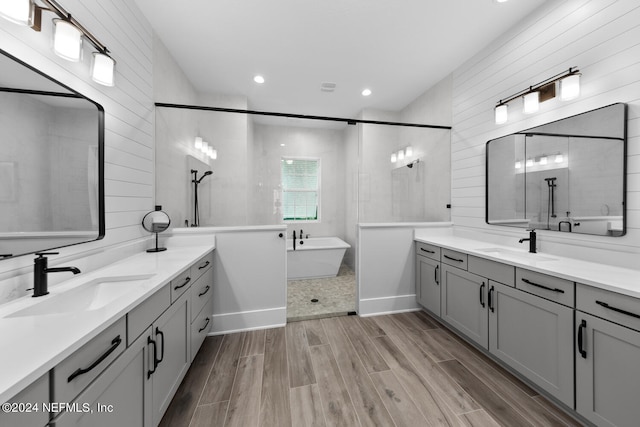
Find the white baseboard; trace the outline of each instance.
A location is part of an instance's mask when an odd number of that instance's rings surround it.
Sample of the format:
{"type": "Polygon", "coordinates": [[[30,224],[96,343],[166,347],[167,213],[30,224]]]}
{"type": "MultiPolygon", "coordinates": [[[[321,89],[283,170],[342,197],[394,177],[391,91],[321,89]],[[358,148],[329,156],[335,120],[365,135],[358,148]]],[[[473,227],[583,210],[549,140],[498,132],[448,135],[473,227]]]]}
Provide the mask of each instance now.
{"type": "Polygon", "coordinates": [[[359,304],[358,315],[364,317],[370,316],[403,312],[416,311],[421,309],[417,303],[415,294],[406,295],[366,299],[360,299],[359,304]]]}
{"type": "Polygon", "coordinates": [[[211,330],[208,334],[209,336],[233,333],[244,331],[282,327],[286,325],[286,307],[277,308],[220,314],[213,314],[212,319],[213,324],[211,330]]]}

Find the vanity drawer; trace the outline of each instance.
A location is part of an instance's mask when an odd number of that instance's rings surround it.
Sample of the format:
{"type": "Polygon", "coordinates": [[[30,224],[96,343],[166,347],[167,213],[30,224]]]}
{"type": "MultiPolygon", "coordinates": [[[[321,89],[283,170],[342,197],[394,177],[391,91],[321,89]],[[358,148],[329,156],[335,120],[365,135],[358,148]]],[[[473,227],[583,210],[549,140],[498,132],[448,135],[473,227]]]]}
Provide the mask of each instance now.
{"type": "Polygon", "coordinates": [[[571,281],[524,269],[516,268],[516,288],[539,296],[546,299],[571,307],[575,307],[575,284],[571,281]]]}
{"type": "Polygon", "coordinates": [[[213,252],[206,255],[199,260],[191,266],[190,271],[191,269],[191,274],[192,282],[194,282],[206,272],[210,270],[213,265],[213,252]]]}
{"type": "Polygon", "coordinates": [[[211,299],[213,292],[213,270],[208,268],[208,271],[201,276],[191,287],[191,321],[193,322],[206,303],[211,299]]]}
{"type": "Polygon", "coordinates": [[[193,281],[191,273],[191,269],[187,269],[181,273],[174,279],[170,282],[171,296],[171,303],[173,303],[183,294],[188,290],[190,285],[193,281]]]}
{"type": "MultiPolygon", "coordinates": [[[[45,426],[49,419],[49,412],[45,412],[42,407],[42,403],[47,403],[50,401],[49,388],[49,373],[47,372],[41,377],[15,396],[6,402],[13,404],[21,403],[28,405],[38,404],[37,411],[30,412],[26,411],[7,412],[3,411],[0,412],[0,426],[22,427],[45,426]]],[[[26,410],[31,406],[25,406],[26,410]]]]}
{"type": "Polygon", "coordinates": [[[515,267],[505,264],[473,256],[468,256],[468,271],[478,275],[512,287],[515,286],[515,267]]]}
{"type": "Polygon", "coordinates": [[[72,402],[77,395],[85,388],[126,349],[126,319],[123,317],[60,363],[53,370],[53,386],[52,399],[56,402],[72,402]]]}
{"type": "Polygon", "coordinates": [[[203,308],[197,315],[191,326],[191,359],[193,360],[209,331],[211,330],[212,324],[211,304],[206,304],[203,308]]]}
{"type": "Polygon", "coordinates": [[[467,254],[455,251],[449,249],[441,248],[441,261],[446,264],[454,266],[467,271],[468,256],[467,254]]]}
{"type": "Polygon", "coordinates": [[[633,329],[640,331],[640,299],[609,291],[577,283],[576,308],[580,310],[633,329]]]}
{"type": "Polygon", "coordinates": [[[140,304],[127,314],[127,345],[129,346],[171,305],[170,290],[170,285],[168,284],[140,304]]]}
{"type": "Polygon", "coordinates": [[[416,254],[430,258],[437,261],[440,261],[441,251],[439,247],[429,244],[420,242],[416,242],[416,254]]]}

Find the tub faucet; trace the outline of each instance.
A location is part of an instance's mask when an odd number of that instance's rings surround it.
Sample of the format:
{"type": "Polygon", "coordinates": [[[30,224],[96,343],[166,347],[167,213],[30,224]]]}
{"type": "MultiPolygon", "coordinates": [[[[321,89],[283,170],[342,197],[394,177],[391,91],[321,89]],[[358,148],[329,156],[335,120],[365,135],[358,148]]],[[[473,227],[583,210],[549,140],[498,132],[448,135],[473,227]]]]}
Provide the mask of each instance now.
{"type": "Polygon", "coordinates": [[[529,232],[529,238],[525,238],[519,239],[519,243],[523,243],[525,241],[529,241],[529,252],[532,253],[536,253],[536,236],[535,229],[530,229],[529,232]]]}
{"type": "Polygon", "coordinates": [[[304,234],[303,236],[303,231],[301,228],[299,236],[302,241],[304,234]]]}
{"type": "Polygon", "coordinates": [[[571,232],[572,230],[572,225],[570,221],[561,221],[558,223],[558,227],[559,227],[558,231],[563,231],[562,228],[563,228],[562,226],[563,224],[567,224],[568,226],[568,232],[571,232]]]}
{"type": "Polygon", "coordinates": [[[34,292],[33,297],[43,296],[48,294],[48,273],[57,272],[71,272],[75,275],[81,272],[77,267],[60,267],[48,268],[48,258],[43,255],[57,255],[59,252],[41,252],[35,254],[38,256],[34,261],[34,287],[32,288],[34,292]]]}
{"type": "Polygon", "coordinates": [[[293,249],[295,252],[296,248],[296,232],[297,231],[293,230],[293,249]]]}

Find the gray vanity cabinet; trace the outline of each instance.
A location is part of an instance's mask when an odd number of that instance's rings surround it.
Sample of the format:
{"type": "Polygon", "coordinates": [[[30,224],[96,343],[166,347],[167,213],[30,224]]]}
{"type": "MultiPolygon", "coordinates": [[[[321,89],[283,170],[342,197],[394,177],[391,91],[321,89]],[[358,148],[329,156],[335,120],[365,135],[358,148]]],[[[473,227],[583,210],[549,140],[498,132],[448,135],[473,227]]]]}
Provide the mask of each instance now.
{"type": "Polygon", "coordinates": [[[577,294],[576,331],[576,411],[598,426],[638,426],[640,418],[640,371],[638,367],[640,359],[640,317],[640,300],[622,295],[578,284],[577,294]]]}
{"type": "Polygon", "coordinates": [[[574,390],[573,347],[572,343],[573,329],[573,309],[568,307],[490,280],[487,288],[490,295],[488,304],[489,312],[489,352],[568,406],[573,408],[574,390]]]}
{"type": "Polygon", "coordinates": [[[76,399],[79,408],[84,409],[88,407],[89,411],[69,411],[62,414],[55,422],[55,427],[101,427],[122,426],[151,427],[151,380],[147,374],[153,365],[153,351],[149,343],[152,328],[148,328],[111,366],[76,399]]]}
{"type": "Polygon", "coordinates": [[[482,277],[458,268],[443,264],[441,278],[441,318],[460,332],[483,348],[488,349],[489,336],[487,314],[487,288],[488,280],[482,277]]]}
{"type": "Polygon", "coordinates": [[[50,392],[49,373],[47,372],[37,380],[15,396],[7,401],[15,411],[0,411],[0,426],[23,427],[41,427],[47,425],[49,418],[49,413],[46,409],[42,407],[42,402],[50,402],[50,392]],[[34,403],[38,405],[36,409],[32,406],[34,403]]]}
{"type": "Polygon", "coordinates": [[[439,262],[440,254],[440,248],[422,243],[418,243],[416,247],[416,290],[417,302],[433,314],[437,316],[441,316],[440,273],[441,263],[439,262]]]}

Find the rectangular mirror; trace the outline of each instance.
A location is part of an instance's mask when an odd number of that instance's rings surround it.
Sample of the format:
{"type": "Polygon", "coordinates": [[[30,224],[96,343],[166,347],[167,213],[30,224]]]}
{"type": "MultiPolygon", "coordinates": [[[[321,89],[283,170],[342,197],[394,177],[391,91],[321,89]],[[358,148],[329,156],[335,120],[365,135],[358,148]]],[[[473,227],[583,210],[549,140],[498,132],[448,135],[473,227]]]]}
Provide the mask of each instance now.
{"type": "Polygon", "coordinates": [[[0,259],[101,239],[105,233],[103,172],[104,156],[104,112],[101,106],[4,52],[0,51],[0,182],[0,259]]]}
{"type": "Polygon", "coordinates": [[[626,231],[625,204],[626,174],[626,136],[627,104],[618,103],[489,141],[486,146],[486,222],[490,224],[609,236],[623,236],[626,231]]]}

